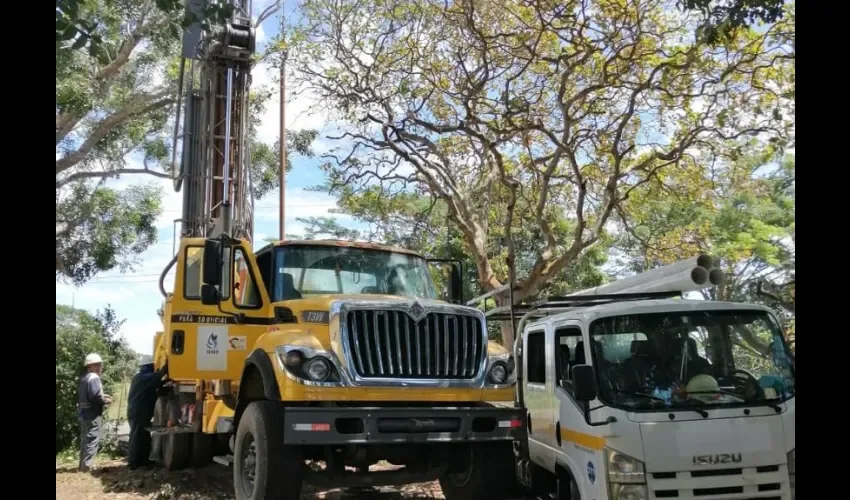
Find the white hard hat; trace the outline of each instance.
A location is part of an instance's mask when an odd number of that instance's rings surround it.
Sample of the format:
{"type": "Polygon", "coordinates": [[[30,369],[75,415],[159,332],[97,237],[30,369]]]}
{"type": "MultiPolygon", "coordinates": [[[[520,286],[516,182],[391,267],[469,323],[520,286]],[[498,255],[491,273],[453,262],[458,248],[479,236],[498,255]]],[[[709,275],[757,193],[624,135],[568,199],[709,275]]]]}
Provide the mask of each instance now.
{"type": "Polygon", "coordinates": [[[88,366],[94,364],[102,364],[103,362],[101,356],[95,353],[91,353],[86,356],[85,361],[85,366],[88,366]]]}

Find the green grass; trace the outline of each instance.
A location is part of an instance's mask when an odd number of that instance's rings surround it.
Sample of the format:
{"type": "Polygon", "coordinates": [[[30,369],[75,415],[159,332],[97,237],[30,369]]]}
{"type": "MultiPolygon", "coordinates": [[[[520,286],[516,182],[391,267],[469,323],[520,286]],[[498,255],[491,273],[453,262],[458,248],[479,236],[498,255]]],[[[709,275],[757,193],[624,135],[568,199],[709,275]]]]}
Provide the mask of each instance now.
{"type": "Polygon", "coordinates": [[[111,421],[119,420],[124,421],[126,420],[128,395],[129,389],[129,383],[121,383],[116,384],[112,394],[113,401],[106,411],[106,418],[111,421]]]}

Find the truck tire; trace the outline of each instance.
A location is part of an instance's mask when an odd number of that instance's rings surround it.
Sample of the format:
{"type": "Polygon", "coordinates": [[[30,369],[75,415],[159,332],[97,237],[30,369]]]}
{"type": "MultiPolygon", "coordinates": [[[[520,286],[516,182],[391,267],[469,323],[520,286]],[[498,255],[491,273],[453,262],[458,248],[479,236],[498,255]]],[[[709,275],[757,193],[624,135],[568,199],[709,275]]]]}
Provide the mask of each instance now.
{"type": "MultiPolygon", "coordinates": [[[[157,435],[153,435],[151,439],[151,458],[157,463],[162,464],[162,436],[157,435]]],[[[162,397],[159,397],[156,402],[154,410],[153,423],[154,426],[158,426],[163,425],[164,420],[163,416],[165,411],[165,405],[166,399],[162,397]]]]}
{"type": "Polygon", "coordinates": [[[217,439],[217,435],[213,434],[206,434],[202,432],[192,433],[191,458],[191,465],[194,467],[203,467],[211,463],[214,455],[214,449],[217,439]]]}
{"type": "Polygon", "coordinates": [[[576,481],[570,474],[562,470],[558,471],[556,498],[559,500],[581,500],[580,492],[576,481]]]}
{"type": "MultiPolygon", "coordinates": [[[[159,436],[159,441],[158,446],[160,453],[162,464],[166,470],[178,470],[184,468],[189,464],[191,444],[191,435],[186,432],[181,434],[168,434],[163,436],[159,436]]],[[[156,426],[166,426],[169,415],[177,415],[179,418],[179,407],[177,399],[169,396],[164,396],[158,399],[154,420],[156,426]],[[159,412],[156,411],[159,406],[159,412]]]]}
{"type": "Polygon", "coordinates": [[[472,499],[491,500],[519,497],[519,489],[515,474],[513,450],[510,443],[483,443],[470,445],[466,453],[456,455],[459,458],[439,480],[444,495],[447,500],[468,500],[472,499]]]}
{"type": "Polygon", "coordinates": [[[304,467],[304,463],[300,448],[283,445],[283,415],[280,404],[270,401],[254,401],[247,406],[236,431],[233,469],[236,500],[297,500],[300,496],[304,467]]]}

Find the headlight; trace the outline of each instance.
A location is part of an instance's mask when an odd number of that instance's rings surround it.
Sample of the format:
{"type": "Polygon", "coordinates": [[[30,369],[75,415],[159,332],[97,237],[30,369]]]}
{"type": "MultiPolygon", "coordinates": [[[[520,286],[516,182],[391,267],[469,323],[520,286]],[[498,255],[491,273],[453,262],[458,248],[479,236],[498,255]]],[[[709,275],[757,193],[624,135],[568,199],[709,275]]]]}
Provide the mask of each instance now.
{"type": "Polygon", "coordinates": [[[789,475],[789,479],[791,495],[792,500],[796,499],[795,498],[795,472],[796,466],[795,453],[795,449],[790,451],[787,455],[787,466],[789,475]]]}
{"type": "Polygon", "coordinates": [[[631,484],[612,484],[610,489],[611,495],[611,500],[646,500],[648,497],[647,487],[645,485],[631,484]]]}
{"type": "Polygon", "coordinates": [[[285,345],[275,348],[281,369],[291,378],[302,384],[323,386],[337,386],[342,384],[340,370],[331,353],[304,346],[285,345]]]}
{"type": "Polygon", "coordinates": [[[317,357],[311,360],[306,364],[306,368],[305,370],[307,374],[313,381],[320,382],[326,381],[331,372],[330,363],[325,358],[317,357]]]}
{"type": "Polygon", "coordinates": [[[632,484],[645,483],[645,475],[643,462],[622,453],[609,449],[607,451],[607,469],[610,483],[628,483],[632,484]]]}
{"type": "Polygon", "coordinates": [[[609,493],[611,500],[647,500],[648,492],[645,482],[645,470],[643,462],[618,451],[606,449],[606,459],[609,493]]]}
{"type": "Polygon", "coordinates": [[[492,356],[488,359],[487,379],[487,383],[495,385],[505,385],[512,384],[515,380],[515,371],[516,365],[512,354],[508,353],[503,353],[498,355],[492,356]]]}
{"type": "Polygon", "coordinates": [[[489,378],[492,383],[497,384],[502,384],[506,381],[508,376],[508,372],[506,366],[502,363],[497,363],[492,366],[489,373],[489,378]]]}

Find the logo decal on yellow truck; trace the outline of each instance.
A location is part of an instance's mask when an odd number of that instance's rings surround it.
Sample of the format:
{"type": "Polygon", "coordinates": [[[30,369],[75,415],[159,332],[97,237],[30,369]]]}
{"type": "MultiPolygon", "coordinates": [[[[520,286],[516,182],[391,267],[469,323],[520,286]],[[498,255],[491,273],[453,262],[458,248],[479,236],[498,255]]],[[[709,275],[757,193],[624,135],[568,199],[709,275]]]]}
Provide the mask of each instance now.
{"type": "Polygon", "coordinates": [[[202,371],[227,371],[227,352],[228,348],[225,344],[225,339],[227,339],[228,326],[199,326],[197,340],[197,370],[202,371]]]}

